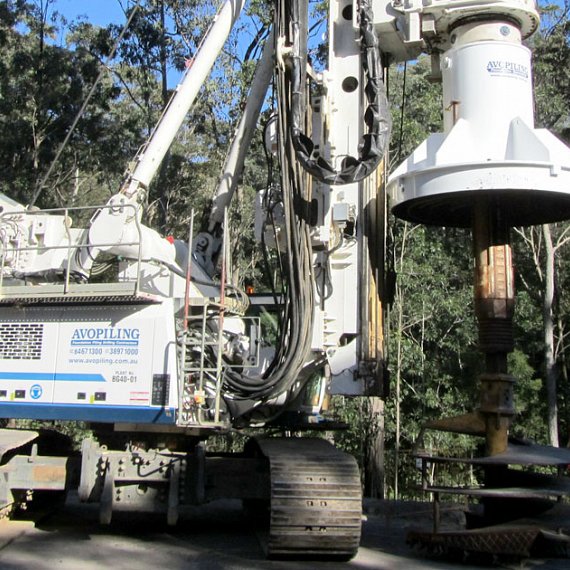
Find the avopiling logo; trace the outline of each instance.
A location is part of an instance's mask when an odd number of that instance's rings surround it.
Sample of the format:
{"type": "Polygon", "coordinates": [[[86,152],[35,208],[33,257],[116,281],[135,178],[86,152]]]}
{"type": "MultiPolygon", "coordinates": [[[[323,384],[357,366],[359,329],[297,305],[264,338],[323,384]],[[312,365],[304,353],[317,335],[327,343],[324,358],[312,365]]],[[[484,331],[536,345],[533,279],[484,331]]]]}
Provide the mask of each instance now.
{"type": "Polygon", "coordinates": [[[487,70],[491,75],[495,76],[514,77],[527,80],[530,75],[529,69],[526,65],[506,60],[490,60],[487,65],[487,70]]]}
{"type": "Polygon", "coordinates": [[[76,346],[138,346],[140,337],[140,329],[136,328],[124,328],[114,327],[98,328],[90,327],[88,328],[76,328],[73,333],[71,339],[71,345],[76,346]]]}

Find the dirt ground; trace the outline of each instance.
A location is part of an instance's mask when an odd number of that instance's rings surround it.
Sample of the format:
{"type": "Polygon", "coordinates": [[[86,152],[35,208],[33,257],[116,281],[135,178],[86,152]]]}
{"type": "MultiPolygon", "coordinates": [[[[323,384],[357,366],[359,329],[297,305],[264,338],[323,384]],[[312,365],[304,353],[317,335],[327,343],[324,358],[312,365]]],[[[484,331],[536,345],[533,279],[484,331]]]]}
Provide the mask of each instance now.
{"type": "MultiPolygon", "coordinates": [[[[104,568],[147,570],[159,568],[203,570],[290,569],[384,569],[405,570],[418,568],[451,569],[460,566],[467,569],[484,567],[570,569],[569,559],[476,560],[472,558],[448,560],[430,557],[406,545],[406,537],[411,528],[431,529],[432,509],[430,504],[383,501],[366,501],[362,541],[358,554],[351,562],[293,561],[266,560],[262,548],[262,537],[251,528],[243,514],[240,502],[224,501],[191,510],[177,527],[169,528],[161,516],[138,514],[117,514],[109,527],[99,526],[97,507],[80,503],[71,495],[63,509],[32,522],[26,521],[0,521],[0,569],[5,570],[78,570],[92,570],[104,568]]],[[[456,506],[445,506],[441,515],[445,528],[459,528],[464,522],[464,513],[456,506]]]]}

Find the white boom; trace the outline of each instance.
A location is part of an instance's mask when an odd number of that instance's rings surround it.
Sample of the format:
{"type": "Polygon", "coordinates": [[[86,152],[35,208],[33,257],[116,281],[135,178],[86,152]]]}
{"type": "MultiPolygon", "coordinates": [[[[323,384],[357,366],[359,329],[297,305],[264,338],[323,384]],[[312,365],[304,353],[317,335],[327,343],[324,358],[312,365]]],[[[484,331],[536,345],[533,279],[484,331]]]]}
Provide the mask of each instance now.
{"type": "Polygon", "coordinates": [[[143,151],[138,157],[136,166],[122,190],[129,198],[133,196],[142,188],[146,190],[154,177],[166,153],[170,147],[188,113],[222,49],[224,44],[241,12],[244,3],[243,0],[226,0],[199,49],[182,79],[143,151]]]}

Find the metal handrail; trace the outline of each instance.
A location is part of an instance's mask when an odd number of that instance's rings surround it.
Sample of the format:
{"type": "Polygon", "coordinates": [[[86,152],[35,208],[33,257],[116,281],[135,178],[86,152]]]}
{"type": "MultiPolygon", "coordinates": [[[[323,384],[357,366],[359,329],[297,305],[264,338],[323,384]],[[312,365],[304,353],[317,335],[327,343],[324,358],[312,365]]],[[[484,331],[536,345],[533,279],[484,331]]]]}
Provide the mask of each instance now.
{"type": "MultiPolygon", "coordinates": [[[[117,246],[137,246],[137,252],[136,261],[139,268],[142,261],[142,231],[140,222],[137,215],[137,207],[132,204],[126,204],[116,205],[106,204],[99,206],[83,206],[60,208],[56,208],[41,210],[41,215],[57,214],[63,216],[65,232],[68,243],[64,245],[44,245],[11,247],[7,244],[2,244],[0,271],[0,289],[4,289],[4,271],[6,267],[6,258],[8,254],[13,253],[18,254],[25,251],[35,251],[39,253],[51,250],[67,250],[67,263],[65,269],[64,294],[69,293],[70,277],[70,263],[73,253],[86,248],[101,248],[117,246]],[[104,209],[117,209],[118,207],[132,209],[138,240],[125,242],[72,243],[69,220],[69,212],[92,211],[97,212],[104,209]]],[[[0,226],[4,220],[27,216],[37,216],[39,212],[35,211],[20,210],[0,213],[0,226]]],[[[135,294],[140,292],[140,271],[136,271],[135,294]]],[[[88,228],[76,228],[81,231],[88,228]]]]}

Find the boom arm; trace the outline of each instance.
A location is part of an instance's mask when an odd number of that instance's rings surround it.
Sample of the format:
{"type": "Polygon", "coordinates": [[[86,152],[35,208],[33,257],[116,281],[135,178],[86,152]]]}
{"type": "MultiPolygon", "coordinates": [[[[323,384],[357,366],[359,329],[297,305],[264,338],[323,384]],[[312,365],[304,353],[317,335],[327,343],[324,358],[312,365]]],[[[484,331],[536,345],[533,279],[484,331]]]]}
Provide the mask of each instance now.
{"type": "Polygon", "coordinates": [[[228,208],[239,182],[244,166],[245,159],[252,141],[259,116],[273,73],[273,62],[274,35],[273,30],[266,39],[262,57],[257,65],[252,84],[242,116],[226,158],[222,173],[219,179],[207,225],[194,241],[194,254],[196,259],[209,275],[213,274],[216,256],[221,246],[222,225],[226,208],[228,208]]]}
{"type": "Polygon", "coordinates": [[[138,249],[129,244],[142,240],[141,250],[143,259],[154,260],[174,265],[175,254],[174,248],[154,231],[143,226],[140,238],[136,224],[140,221],[142,210],[141,206],[145,199],[148,188],[198,94],[243,7],[243,0],[226,0],[204,40],[192,64],[187,70],[151,136],[147,144],[137,156],[135,169],[128,176],[119,193],[111,197],[106,208],[101,209],[93,218],[89,227],[85,233],[84,240],[88,244],[109,242],[109,234],[118,245],[110,248],[92,247],[83,247],[73,259],[72,273],[86,279],[98,254],[103,250],[128,257],[137,257],[138,249]],[[136,205],[136,217],[128,214],[125,205],[136,205]]]}
{"type": "Polygon", "coordinates": [[[171,145],[195,100],[198,93],[205,81],[222,49],[225,42],[243,7],[243,0],[226,0],[210,29],[191,64],[178,86],[148,142],[136,158],[137,162],[133,172],[129,176],[121,191],[130,198],[137,195],[141,190],[146,191],[157,172],[163,159],[171,145]]]}

